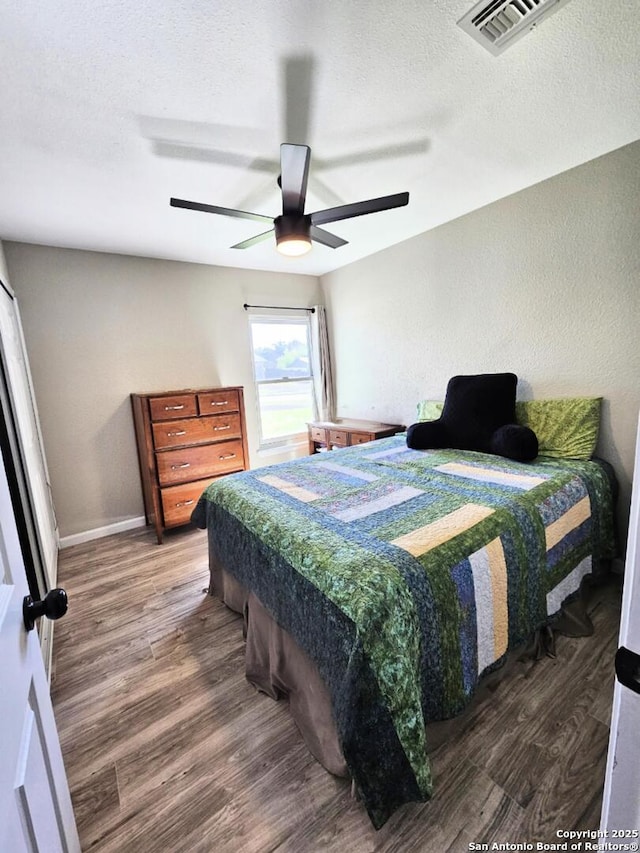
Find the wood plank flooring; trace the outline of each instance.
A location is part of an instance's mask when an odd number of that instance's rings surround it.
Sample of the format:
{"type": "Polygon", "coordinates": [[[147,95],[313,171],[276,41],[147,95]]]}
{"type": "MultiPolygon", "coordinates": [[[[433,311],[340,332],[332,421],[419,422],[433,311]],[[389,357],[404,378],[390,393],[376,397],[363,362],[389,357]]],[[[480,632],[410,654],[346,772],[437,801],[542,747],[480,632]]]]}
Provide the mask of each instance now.
{"type": "Polygon", "coordinates": [[[308,753],[285,705],[257,693],[244,679],[242,620],[205,592],[208,581],[206,536],[203,531],[185,530],[168,533],[160,547],[149,529],[139,529],[61,551],[58,582],[69,593],[69,613],[55,627],[52,697],[83,850],[105,853],[313,853],[317,851],[461,853],[472,843],[557,841],[556,829],[596,829],[599,823],[620,609],[619,583],[596,591],[589,607],[597,631],[588,638],[558,638],[558,657],[521,665],[466,717],[460,737],[431,753],[437,791],[429,803],[403,806],[378,833],[373,829],[360,803],[351,796],[349,781],[331,777],[308,753]]]}

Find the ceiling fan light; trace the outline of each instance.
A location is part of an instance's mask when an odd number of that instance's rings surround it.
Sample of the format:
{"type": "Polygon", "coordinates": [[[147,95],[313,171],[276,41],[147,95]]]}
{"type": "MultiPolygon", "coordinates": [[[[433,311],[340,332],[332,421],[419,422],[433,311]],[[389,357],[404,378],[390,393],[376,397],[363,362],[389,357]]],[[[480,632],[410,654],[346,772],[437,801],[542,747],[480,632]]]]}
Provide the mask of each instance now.
{"type": "Polygon", "coordinates": [[[298,257],[304,255],[312,248],[312,244],[310,238],[298,235],[293,235],[288,237],[277,238],[277,250],[283,255],[290,257],[298,257]]]}
{"type": "Polygon", "coordinates": [[[311,220],[309,215],[287,215],[283,214],[274,220],[277,249],[281,254],[290,257],[298,257],[307,253],[313,247],[310,235],[311,220]]]}

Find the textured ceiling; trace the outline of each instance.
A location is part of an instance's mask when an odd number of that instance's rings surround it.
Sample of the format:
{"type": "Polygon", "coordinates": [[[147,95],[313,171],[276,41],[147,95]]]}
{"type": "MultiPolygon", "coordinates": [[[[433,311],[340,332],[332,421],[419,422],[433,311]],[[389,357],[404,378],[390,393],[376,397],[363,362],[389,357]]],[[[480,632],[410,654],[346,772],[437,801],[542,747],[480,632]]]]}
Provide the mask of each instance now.
{"type": "Polygon", "coordinates": [[[640,19],[637,0],[573,0],[498,57],[492,56],[455,25],[473,3],[460,0],[189,0],[139,1],[8,0],[0,18],[0,239],[231,266],[319,274],[335,269],[640,138],[640,19]],[[335,223],[327,228],[350,242],[336,251],[317,244],[305,258],[281,259],[271,240],[241,252],[228,247],[265,229],[260,223],[170,208],[170,196],[273,215],[281,213],[277,179],[280,142],[306,142],[313,149],[306,211],[409,190],[408,207],[335,223]]]}

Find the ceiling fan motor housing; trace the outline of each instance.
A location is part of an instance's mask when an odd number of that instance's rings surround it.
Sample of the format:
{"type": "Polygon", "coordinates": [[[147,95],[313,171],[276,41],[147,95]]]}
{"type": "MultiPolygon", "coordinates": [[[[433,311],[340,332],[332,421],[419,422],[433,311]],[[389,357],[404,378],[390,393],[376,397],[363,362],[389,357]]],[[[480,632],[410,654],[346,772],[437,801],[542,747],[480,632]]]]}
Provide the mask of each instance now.
{"type": "Polygon", "coordinates": [[[311,215],[299,214],[284,214],[279,216],[274,219],[275,232],[277,241],[289,239],[297,237],[310,239],[311,215]]]}

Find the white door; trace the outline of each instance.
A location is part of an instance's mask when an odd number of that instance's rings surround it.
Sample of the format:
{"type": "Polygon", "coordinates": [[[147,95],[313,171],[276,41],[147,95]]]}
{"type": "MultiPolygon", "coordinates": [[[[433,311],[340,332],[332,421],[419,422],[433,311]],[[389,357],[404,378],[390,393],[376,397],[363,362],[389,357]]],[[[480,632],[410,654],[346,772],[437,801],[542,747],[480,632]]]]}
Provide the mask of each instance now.
{"type": "Polygon", "coordinates": [[[10,853],[38,851],[42,853],[78,853],[80,847],[36,629],[26,632],[22,614],[23,599],[29,592],[3,461],[0,456],[0,802],[0,851],[10,853]]]}
{"type": "Polygon", "coordinates": [[[38,419],[18,306],[15,299],[4,286],[0,286],[0,352],[6,376],[12,411],[15,415],[20,453],[23,459],[38,537],[46,578],[47,588],[55,587],[58,547],[57,524],[55,518],[38,419]]]}
{"type": "Polygon", "coordinates": [[[617,678],[615,682],[611,729],[603,802],[601,829],[608,831],[607,840],[621,844],[637,843],[640,826],[640,743],[638,737],[640,730],[640,609],[640,425],[639,421],[636,449],[629,530],[625,568],[619,648],[616,657],[617,678]]]}

